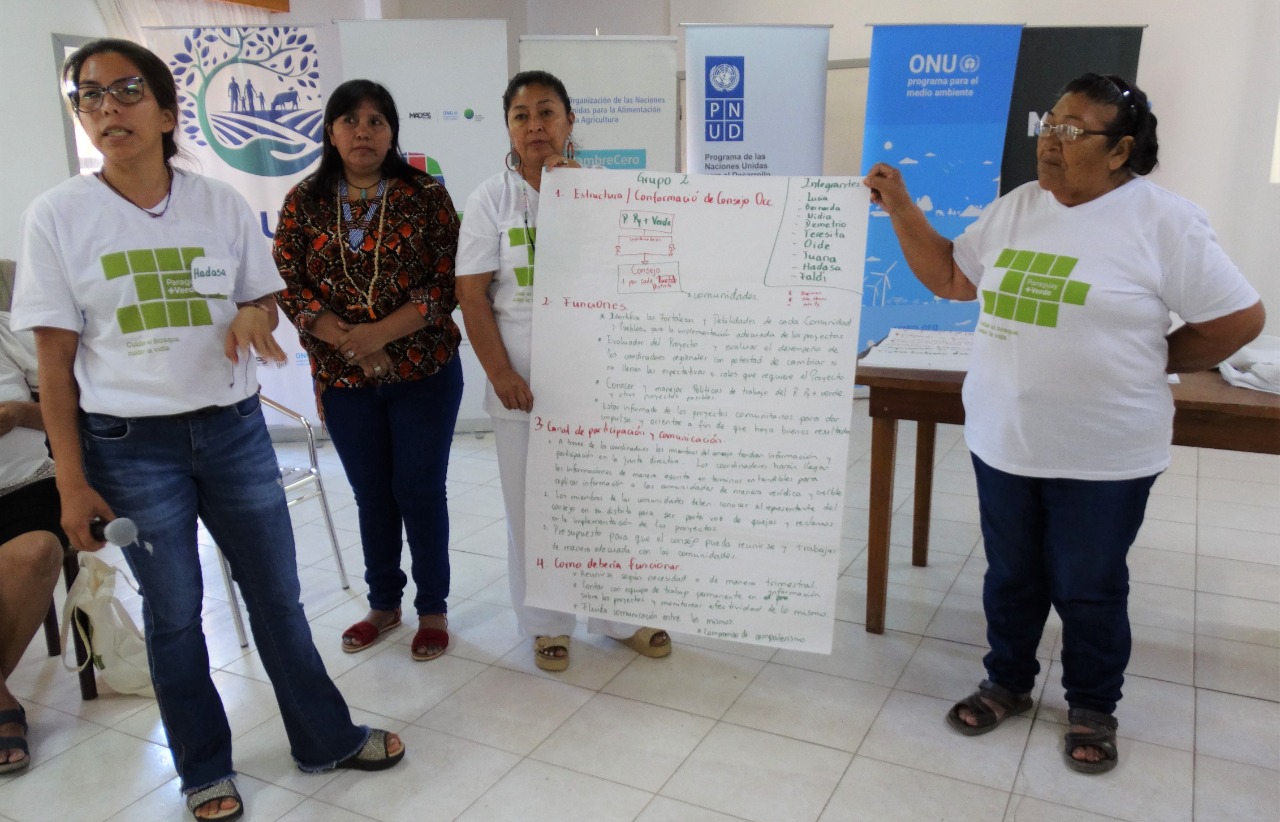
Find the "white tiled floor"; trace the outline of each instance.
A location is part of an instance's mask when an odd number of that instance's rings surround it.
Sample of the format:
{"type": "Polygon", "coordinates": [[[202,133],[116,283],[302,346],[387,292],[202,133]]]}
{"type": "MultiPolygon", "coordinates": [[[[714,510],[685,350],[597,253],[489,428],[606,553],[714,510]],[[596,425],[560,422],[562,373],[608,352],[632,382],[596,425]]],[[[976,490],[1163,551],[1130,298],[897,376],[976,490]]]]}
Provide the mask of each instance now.
{"type": "MultiPolygon", "coordinates": [[[[331,447],[320,450],[352,587],[343,592],[313,501],[294,509],[304,596],[319,649],[359,721],[397,730],[410,748],[405,764],[384,774],[306,775],[292,767],[276,708],[255,651],[239,649],[218,571],[207,556],[206,634],[236,740],[236,762],[249,819],[330,822],[345,820],[560,820],[670,822],[725,820],[1280,820],[1280,458],[1176,448],[1173,466],[1159,481],[1131,559],[1135,648],[1119,715],[1122,765],[1109,775],[1086,777],[1068,771],[1060,757],[1065,708],[1058,679],[1059,624],[1052,619],[1040,649],[1045,667],[1036,712],[983,737],[964,738],[947,729],[942,714],[980,679],[985,630],[980,601],[982,558],[972,474],[958,428],[939,430],[931,565],[915,569],[909,562],[913,429],[901,426],[887,633],[874,637],[863,630],[869,439],[865,402],[855,402],[835,650],[828,656],[682,638],[670,659],[655,661],[578,630],[570,671],[555,676],[538,671],[516,630],[507,595],[503,513],[492,436],[458,435],[450,469],[453,586],[450,652],[426,665],[410,661],[408,626],[359,656],[340,653],[338,634],[364,613],[362,569],[352,496],[331,447]]],[[[0,820],[178,820],[186,817],[153,701],[109,694],[87,703],[38,636],[9,684],[29,710],[34,764],[24,776],[0,777],[0,820]]],[[[297,463],[299,446],[281,445],[282,463],[297,463]]]]}

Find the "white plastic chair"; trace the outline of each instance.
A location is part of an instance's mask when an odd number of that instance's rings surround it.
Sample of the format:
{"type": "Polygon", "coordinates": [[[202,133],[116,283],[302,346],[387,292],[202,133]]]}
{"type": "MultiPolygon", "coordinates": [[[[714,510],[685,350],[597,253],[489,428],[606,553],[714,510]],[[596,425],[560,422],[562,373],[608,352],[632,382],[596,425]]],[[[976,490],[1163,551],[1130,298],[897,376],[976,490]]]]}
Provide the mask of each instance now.
{"type": "MultiPolygon", "coordinates": [[[[290,418],[301,425],[305,432],[308,449],[309,465],[298,467],[280,466],[283,487],[290,507],[313,498],[318,498],[342,585],[344,590],[350,587],[325,492],[319,468],[313,428],[306,417],[260,394],[261,404],[290,418]],[[295,494],[300,489],[302,493],[295,494]]],[[[249,645],[238,598],[233,585],[231,570],[228,562],[219,548],[218,555],[236,629],[242,648],[249,645]]]]}

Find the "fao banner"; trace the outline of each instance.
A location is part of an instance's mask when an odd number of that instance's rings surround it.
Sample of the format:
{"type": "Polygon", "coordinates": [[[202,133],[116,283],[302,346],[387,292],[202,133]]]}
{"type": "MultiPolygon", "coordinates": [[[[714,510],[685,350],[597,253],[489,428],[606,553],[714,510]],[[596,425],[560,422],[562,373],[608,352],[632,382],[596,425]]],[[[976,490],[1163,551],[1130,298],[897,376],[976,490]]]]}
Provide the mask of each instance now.
{"type": "MultiPolygon", "coordinates": [[[[270,244],[284,195],[318,163],[322,149],[324,101],[319,91],[319,62],[314,29],[293,27],[147,28],[146,43],[172,69],[179,92],[180,121],[177,136],[180,147],[192,158],[195,171],[230,183],[260,216],[264,243],[270,244]]],[[[264,394],[319,423],[308,360],[292,325],[284,317],[274,336],[290,358],[283,365],[259,365],[257,373],[264,394]]],[[[270,424],[286,424],[285,418],[268,415],[270,424]]]]}
{"type": "Polygon", "coordinates": [[[804,176],[822,174],[829,26],[688,26],[686,30],[686,147],[688,172],[703,174],[804,176]]]}
{"type": "MultiPolygon", "coordinates": [[[[1022,28],[1016,25],[941,25],[933,26],[876,26],[873,35],[862,161],[864,171],[880,161],[899,167],[909,190],[936,230],[950,239],[960,235],[998,195],[1002,152],[1022,28]]],[[[910,272],[886,212],[872,205],[869,220],[864,274],[860,350],[886,336],[891,328],[972,331],[978,314],[977,303],[940,300],[925,288],[910,272]]]]}
{"type": "Polygon", "coordinates": [[[576,117],[573,132],[577,159],[583,166],[627,170],[674,170],[676,166],[677,131],[677,66],[675,37],[525,37],[520,40],[521,70],[542,69],[555,75],[566,85],[576,117]]]}

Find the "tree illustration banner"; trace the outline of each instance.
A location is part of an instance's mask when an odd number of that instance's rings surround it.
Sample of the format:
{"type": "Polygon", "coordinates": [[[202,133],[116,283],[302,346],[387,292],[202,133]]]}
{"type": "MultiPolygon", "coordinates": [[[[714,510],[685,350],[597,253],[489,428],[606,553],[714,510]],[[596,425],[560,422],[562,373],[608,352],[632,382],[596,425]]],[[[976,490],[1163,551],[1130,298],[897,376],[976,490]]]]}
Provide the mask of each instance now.
{"type": "MultiPolygon", "coordinates": [[[[322,149],[324,99],[319,91],[320,65],[314,29],[294,27],[200,27],[146,29],[147,44],[170,66],[179,90],[178,144],[191,161],[179,165],[229,183],[243,195],[258,215],[264,243],[271,243],[284,194],[318,164],[322,149]]],[[[282,366],[260,366],[257,375],[265,394],[318,422],[308,360],[291,326],[285,321],[274,334],[290,358],[282,366]]]]}
{"type": "MultiPolygon", "coordinates": [[[[899,168],[910,191],[937,231],[952,239],[962,233],[998,195],[1002,153],[1022,27],[1015,25],[925,25],[921,26],[876,26],[873,33],[862,161],[864,171],[880,161],[899,168]]],[[[870,210],[864,276],[860,350],[888,335],[890,328],[972,331],[978,316],[977,304],[937,299],[910,273],[886,212],[874,205],[870,210]]]]}

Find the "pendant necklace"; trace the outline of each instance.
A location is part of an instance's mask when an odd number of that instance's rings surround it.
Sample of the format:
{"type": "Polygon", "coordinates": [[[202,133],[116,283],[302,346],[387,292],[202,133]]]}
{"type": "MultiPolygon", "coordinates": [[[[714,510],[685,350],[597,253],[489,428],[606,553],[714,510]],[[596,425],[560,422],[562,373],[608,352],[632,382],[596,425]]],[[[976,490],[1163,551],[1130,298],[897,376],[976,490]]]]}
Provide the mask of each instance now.
{"type": "MultiPolygon", "coordinates": [[[[350,229],[346,236],[352,252],[356,252],[362,244],[374,212],[378,210],[378,225],[374,248],[373,272],[365,295],[365,304],[370,318],[376,321],[377,317],[373,305],[373,294],[380,271],[380,248],[385,220],[385,209],[379,208],[387,187],[386,179],[382,179],[379,183],[376,195],[359,226],[350,229]]],[[[339,244],[339,254],[344,276],[359,294],[361,290],[349,272],[346,258],[348,253],[343,247],[343,217],[352,222],[353,218],[347,196],[348,190],[346,181],[344,177],[340,182],[338,192],[341,204],[337,211],[337,228],[336,233],[339,244]]]]}
{"type": "Polygon", "coordinates": [[[107,179],[102,171],[95,172],[94,176],[106,185],[111,191],[143,212],[153,219],[157,219],[163,217],[170,207],[172,200],[173,177],[174,173],[171,167],[166,166],[168,181],[165,195],[162,201],[163,207],[156,211],[143,207],[125,195],[113,184],[107,179]]]}
{"type": "Polygon", "coordinates": [[[521,174],[522,189],[523,213],[524,230],[526,242],[530,247],[532,261],[533,256],[536,256],[536,246],[534,234],[531,232],[530,223],[530,207],[527,182],[521,174]]]}

